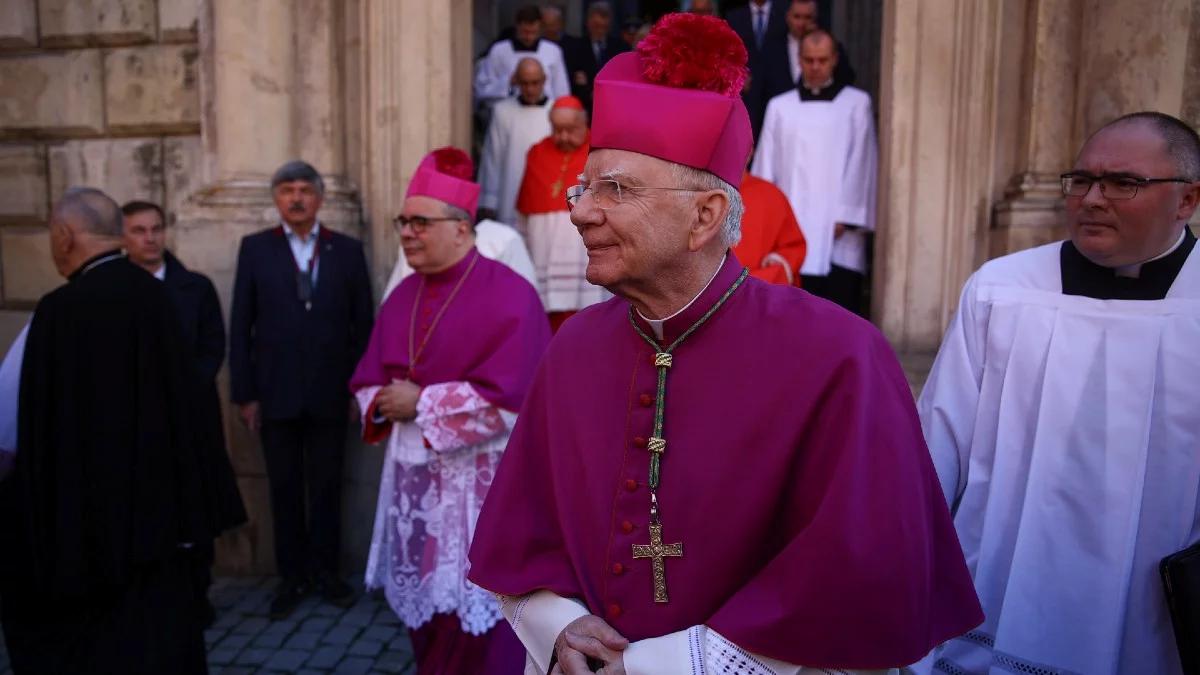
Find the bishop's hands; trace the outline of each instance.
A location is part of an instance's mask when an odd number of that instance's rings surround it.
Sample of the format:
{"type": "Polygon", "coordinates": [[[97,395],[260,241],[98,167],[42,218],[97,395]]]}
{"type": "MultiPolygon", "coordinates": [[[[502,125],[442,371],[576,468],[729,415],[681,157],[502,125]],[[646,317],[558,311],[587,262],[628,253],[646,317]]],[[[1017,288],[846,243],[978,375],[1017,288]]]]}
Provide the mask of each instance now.
{"type": "Polygon", "coordinates": [[[551,675],[587,675],[598,672],[607,675],[625,675],[623,659],[623,650],[629,645],[629,641],[598,616],[586,615],[568,624],[557,637],[554,647],[557,662],[551,671],[551,675]],[[588,660],[600,663],[602,667],[594,671],[588,660]]]}
{"type": "Polygon", "coordinates": [[[409,380],[393,380],[391,384],[384,387],[377,393],[375,400],[375,409],[378,414],[395,422],[408,422],[416,418],[417,412],[417,404],[422,390],[420,386],[409,380]]]}

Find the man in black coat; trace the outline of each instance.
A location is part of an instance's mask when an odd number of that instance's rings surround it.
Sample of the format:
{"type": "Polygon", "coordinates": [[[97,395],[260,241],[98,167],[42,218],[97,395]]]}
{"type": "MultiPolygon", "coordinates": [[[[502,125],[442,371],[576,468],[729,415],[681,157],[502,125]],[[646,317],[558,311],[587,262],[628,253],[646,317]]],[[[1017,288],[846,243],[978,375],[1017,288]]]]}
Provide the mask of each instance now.
{"type": "Polygon", "coordinates": [[[587,8],[586,23],[587,34],[581,38],[564,37],[562,44],[572,93],[582,101],[589,112],[592,106],[592,97],[594,86],[594,79],[599,70],[614,56],[630,49],[626,42],[610,34],[613,15],[612,9],[609,3],[602,0],[597,0],[587,8]]]}
{"type": "Polygon", "coordinates": [[[785,59],[787,28],[785,17],[790,0],[752,0],[745,6],[731,9],[727,15],[727,21],[742,40],[747,50],[750,77],[742,96],[751,120],[753,136],[757,140],[765,113],[766,103],[777,88],[774,83],[780,59],[785,59]]]}
{"type": "Polygon", "coordinates": [[[115,201],[94,188],[72,188],[52,209],[49,225],[51,253],[58,271],[68,282],[41,298],[27,334],[21,375],[17,453],[12,473],[0,486],[0,590],[7,647],[15,673],[204,673],[206,668],[202,627],[196,615],[191,546],[213,538],[202,475],[203,458],[190,426],[194,410],[189,374],[191,363],[181,341],[175,310],[164,286],[127,260],[121,251],[122,215],[115,201]]]}
{"type": "Polygon", "coordinates": [[[261,437],[270,486],[277,568],[283,580],[271,607],[272,618],[286,617],[313,587],[328,601],[341,606],[353,602],[353,590],[337,575],[340,537],[342,466],[350,406],[347,382],[365,348],[373,324],[373,303],[363,247],[360,241],[330,230],[316,219],[324,194],[324,181],[314,168],[299,160],[284,164],[271,179],[272,195],[281,220],[280,225],[244,237],[239,250],[231,316],[230,368],[232,396],[243,422],[261,437]]]}
{"type": "MultiPolygon", "coordinates": [[[[216,378],[225,356],[225,327],[217,293],[211,281],[204,275],[187,269],[165,246],[166,228],[164,213],[159,205],[143,201],[130,201],[121,208],[124,218],[123,243],[129,260],[163,282],[176,310],[184,346],[191,359],[191,371],[195,400],[195,431],[202,454],[203,484],[213,508],[208,518],[217,532],[234,528],[246,521],[246,515],[226,447],[216,378]]],[[[195,542],[194,552],[197,589],[197,608],[205,625],[211,624],[215,613],[207,597],[214,554],[213,541],[195,542]]]]}

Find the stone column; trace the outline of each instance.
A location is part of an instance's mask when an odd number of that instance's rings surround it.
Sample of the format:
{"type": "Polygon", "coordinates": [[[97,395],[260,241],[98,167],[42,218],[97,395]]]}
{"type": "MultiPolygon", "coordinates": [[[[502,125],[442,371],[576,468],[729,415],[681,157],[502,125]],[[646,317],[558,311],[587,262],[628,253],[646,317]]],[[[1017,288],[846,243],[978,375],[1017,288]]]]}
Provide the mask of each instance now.
{"type": "Polygon", "coordinates": [[[1003,201],[996,205],[989,243],[989,258],[1060,239],[1065,236],[1059,175],[1070,167],[1075,149],[1075,123],[1076,93],[1074,85],[1078,77],[1082,0],[1035,0],[1030,7],[1031,32],[1025,51],[1021,97],[1029,102],[1021,124],[1016,171],[1012,176],[1003,201]]]}
{"type": "Polygon", "coordinates": [[[931,353],[936,350],[965,279],[982,258],[998,155],[997,119],[1013,116],[1000,90],[1004,72],[1000,64],[1019,48],[1023,20],[1019,6],[1002,0],[927,0],[885,3],[882,55],[879,224],[876,242],[873,318],[899,352],[931,353]]]}
{"type": "Polygon", "coordinates": [[[397,256],[398,238],[389,223],[401,207],[407,184],[420,159],[431,149],[450,144],[469,151],[471,140],[471,0],[446,0],[437,2],[399,3],[392,0],[357,0],[349,14],[354,22],[356,53],[351,55],[354,75],[348,83],[351,94],[348,98],[357,109],[351,120],[351,136],[359,147],[352,154],[350,174],[363,191],[365,215],[372,245],[370,263],[377,292],[381,291],[397,256]]]}

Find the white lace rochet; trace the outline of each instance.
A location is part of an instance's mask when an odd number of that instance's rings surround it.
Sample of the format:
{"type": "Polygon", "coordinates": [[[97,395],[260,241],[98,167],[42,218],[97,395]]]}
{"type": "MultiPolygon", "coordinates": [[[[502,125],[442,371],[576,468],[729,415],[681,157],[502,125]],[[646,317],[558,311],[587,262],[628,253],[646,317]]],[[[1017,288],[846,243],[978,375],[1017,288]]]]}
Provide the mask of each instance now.
{"type": "MultiPolygon", "coordinates": [[[[474,635],[484,634],[503,618],[495,596],[466,580],[469,547],[481,507],[517,416],[487,403],[467,382],[449,382],[423,388],[414,422],[394,424],[388,439],[373,534],[365,577],[366,588],[383,588],[391,608],[406,626],[417,629],[438,613],[453,613],[459,617],[463,630],[474,635]]],[[[366,412],[381,387],[368,387],[355,392],[361,409],[366,412]]]]}

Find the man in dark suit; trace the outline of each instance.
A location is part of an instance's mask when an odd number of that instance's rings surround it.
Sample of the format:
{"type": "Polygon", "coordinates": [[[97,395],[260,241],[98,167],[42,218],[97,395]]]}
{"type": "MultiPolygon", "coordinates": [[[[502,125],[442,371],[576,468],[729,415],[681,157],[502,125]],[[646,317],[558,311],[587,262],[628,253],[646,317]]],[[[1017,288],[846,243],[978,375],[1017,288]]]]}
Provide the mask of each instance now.
{"type": "Polygon", "coordinates": [[[322,227],[317,218],[325,189],[321,176],[309,164],[294,160],[282,166],[271,179],[272,195],[281,219],[280,225],[245,237],[241,242],[232,305],[230,362],[232,397],[246,426],[260,434],[270,485],[277,566],[283,581],[271,606],[271,618],[285,618],[313,587],[330,603],[345,606],[353,601],[353,591],[337,574],[340,532],[342,466],[350,403],[347,382],[371,335],[373,304],[362,242],[322,227]]]}
{"type": "MultiPolygon", "coordinates": [[[[209,496],[210,513],[205,514],[215,533],[231,529],[246,521],[246,514],[226,448],[216,377],[224,360],[226,344],[225,327],[217,293],[211,281],[205,276],[187,269],[165,246],[165,220],[163,210],[156,204],[143,201],[130,201],[123,206],[123,244],[129,260],[162,281],[174,307],[184,348],[189,358],[196,434],[202,461],[202,485],[209,496]]],[[[213,540],[195,541],[192,549],[197,613],[203,625],[210,625],[215,618],[215,612],[207,597],[214,557],[213,540]]]]}
{"type": "Polygon", "coordinates": [[[626,43],[610,34],[613,15],[611,5],[603,0],[597,0],[588,7],[586,18],[587,34],[582,38],[575,38],[564,40],[563,44],[572,93],[583,102],[586,108],[590,111],[592,103],[593,81],[599,70],[614,56],[630,49],[626,43]]]}
{"type": "Polygon", "coordinates": [[[787,28],[785,16],[788,8],[788,0],[751,0],[746,6],[730,9],[726,19],[747,47],[750,76],[742,97],[750,117],[753,135],[757,141],[765,112],[766,103],[778,87],[774,83],[778,78],[772,76],[782,58],[786,59],[786,42],[787,28]]]}

